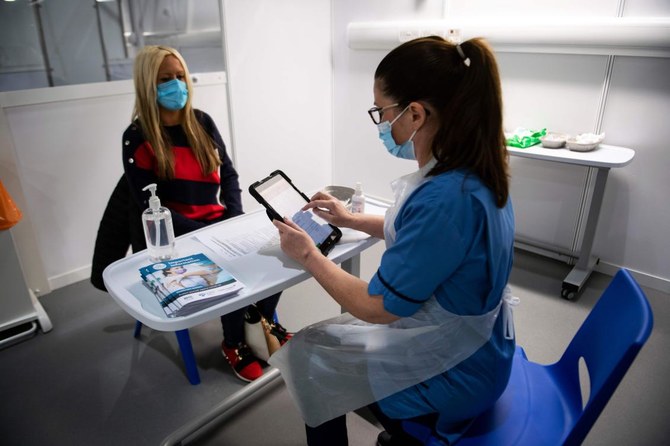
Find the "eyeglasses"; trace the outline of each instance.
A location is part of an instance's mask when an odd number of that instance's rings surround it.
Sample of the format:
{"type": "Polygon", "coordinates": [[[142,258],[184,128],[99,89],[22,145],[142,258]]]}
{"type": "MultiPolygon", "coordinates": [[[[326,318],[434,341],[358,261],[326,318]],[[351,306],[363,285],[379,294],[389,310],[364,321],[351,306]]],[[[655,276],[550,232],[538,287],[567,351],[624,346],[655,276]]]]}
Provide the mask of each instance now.
{"type": "Polygon", "coordinates": [[[372,120],[376,125],[380,124],[383,116],[384,110],[395,107],[397,107],[401,104],[395,103],[390,105],[382,107],[378,107],[376,106],[371,108],[367,111],[372,120]]]}

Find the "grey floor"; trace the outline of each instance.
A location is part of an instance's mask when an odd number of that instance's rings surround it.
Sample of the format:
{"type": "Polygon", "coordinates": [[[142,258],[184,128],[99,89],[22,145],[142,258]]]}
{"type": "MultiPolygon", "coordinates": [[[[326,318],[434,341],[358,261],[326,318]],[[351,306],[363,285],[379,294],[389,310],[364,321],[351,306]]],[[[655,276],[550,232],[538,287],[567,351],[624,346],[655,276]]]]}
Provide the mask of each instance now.
{"type": "MultiPolygon", "coordinates": [[[[84,281],[54,291],[40,300],[53,322],[53,329],[0,351],[0,444],[13,446],[50,445],[158,445],[177,428],[213,407],[243,386],[233,375],[217,350],[221,335],[219,323],[215,321],[191,329],[191,335],[202,381],[200,385],[192,386],[186,381],[175,336],[145,328],[139,341],[132,338],[134,321],[106,295],[84,281]]],[[[585,445],[670,445],[670,388],[667,383],[670,375],[670,295],[645,289],[654,311],[655,325],[652,335],[586,440],[585,445]]],[[[558,262],[518,251],[511,282],[513,293],[522,299],[515,316],[518,343],[524,347],[530,359],[542,363],[550,363],[557,359],[611,278],[595,273],[578,300],[571,302],[559,298],[560,283],[570,268],[558,262]]],[[[224,425],[193,439],[192,443],[200,445],[304,445],[303,425],[280,380],[238,412],[224,425]]],[[[379,428],[357,414],[350,414],[350,445],[374,445],[379,428]]]]}

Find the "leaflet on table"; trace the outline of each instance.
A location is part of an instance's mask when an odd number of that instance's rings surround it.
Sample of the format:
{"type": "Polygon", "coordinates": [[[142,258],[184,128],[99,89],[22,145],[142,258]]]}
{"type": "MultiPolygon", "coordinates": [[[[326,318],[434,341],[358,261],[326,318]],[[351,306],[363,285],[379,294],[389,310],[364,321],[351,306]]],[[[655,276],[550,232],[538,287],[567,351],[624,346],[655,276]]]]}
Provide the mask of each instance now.
{"type": "Polygon", "coordinates": [[[211,249],[213,249],[227,260],[231,260],[252,253],[257,252],[265,248],[279,245],[279,237],[276,228],[270,224],[265,227],[232,236],[227,234],[223,235],[211,231],[198,233],[196,237],[200,242],[211,249]]]}
{"type": "Polygon", "coordinates": [[[193,255],[156,263],[140,268],[140,273],[144,284],[155,296],[168,317],[184,316],[215,304],[239,292],[245,286],[223,268],[215,263],[204,254],[200,253],[193,255]]]}

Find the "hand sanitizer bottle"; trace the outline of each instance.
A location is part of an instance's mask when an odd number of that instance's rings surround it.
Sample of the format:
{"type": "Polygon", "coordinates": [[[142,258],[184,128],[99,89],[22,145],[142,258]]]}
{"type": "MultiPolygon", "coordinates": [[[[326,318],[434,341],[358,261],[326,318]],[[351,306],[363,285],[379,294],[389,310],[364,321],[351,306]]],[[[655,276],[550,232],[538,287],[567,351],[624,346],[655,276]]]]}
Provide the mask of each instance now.
{"type": "Polygon", "coordinates": [[[171,215],[169,209],[162,207],[158,196],[156,196],[156,184],[152,183],[143,188],[143,191],[149,190],[151,193],[149,200],[149,207],[143,212],[142,216],[143,226],[147,248],[151,260],[156,262],[170,259],[174,253],[174,233],[171,215]]]}
{"type": "Polygon", "coordinates": [[[351,213],[364,213],[365,209],[365,196],[363,195],[361,183],[357,181],[355,191],[352,197],[351,202],[351,213]]]}

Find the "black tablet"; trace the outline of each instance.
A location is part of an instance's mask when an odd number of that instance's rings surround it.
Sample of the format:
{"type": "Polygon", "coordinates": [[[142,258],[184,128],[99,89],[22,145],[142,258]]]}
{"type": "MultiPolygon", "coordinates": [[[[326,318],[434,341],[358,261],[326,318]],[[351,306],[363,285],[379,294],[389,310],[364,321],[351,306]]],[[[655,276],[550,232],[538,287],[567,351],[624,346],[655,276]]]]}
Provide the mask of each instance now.
{"type": "Polygon", "coordinates": [[[307,232],[314,241],[319,250],[325,255],[333,248],[342,235],[341,231],[313,213],[311,209],[303,212],[302,208],[310,199],[296,187],[288,177],[280,170],[276,170],[267,177],[252,184],[249,188],[250,194],[261,204],[265,207],[271,220],[276,219],[282,221],[285,215],[307,232]]]}

